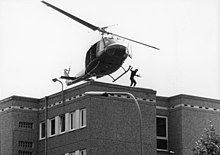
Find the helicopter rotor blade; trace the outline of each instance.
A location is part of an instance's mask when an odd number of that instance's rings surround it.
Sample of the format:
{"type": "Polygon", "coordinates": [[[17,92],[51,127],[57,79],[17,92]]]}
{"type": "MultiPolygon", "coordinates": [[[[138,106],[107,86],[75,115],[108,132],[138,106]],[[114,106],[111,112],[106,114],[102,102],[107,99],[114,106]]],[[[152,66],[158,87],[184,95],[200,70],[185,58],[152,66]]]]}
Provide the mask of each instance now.
{"type": "Polygon", "coordinates": [[[151,48],[153,48],[159,50],[161,50],[159,48],[146,44],[132,39],[121,36],[113,33],[107,32],[105,33],[110,34],[124,39],[137,43],[142,45],[147,46],[151,48]]]}
{"type": "Polygon", "coordinates": [[[71,14],[61,9],[60,9],[53,5],[44,1],[40,1],[43,3],[47,5],[47,6],[52,8],[63,14],[76,21],[89,28],[95,31],[100,29],[100,28],[89,23],[75,16],[74,16],[71,14]]]}
{"type": "Polygon", "coordinates": [[[130,41],[146,46],[147,46],[151,48],[153,48],[159,50],[159,48],[149,45],[146,44],[135,40],[124,37],[113,33],[109,32],[105,30],[107,27],[100,28],[85,21],[65,11],[47,2],[43,1],[40,1],[43,3],[47,5],[47,6],[52,8],[65,15],[74,20],[87,27],[93,30],[94,31],[98,30],[100,32],[103,34],[105,34],[103,33],[113,35],[130,41]]]}

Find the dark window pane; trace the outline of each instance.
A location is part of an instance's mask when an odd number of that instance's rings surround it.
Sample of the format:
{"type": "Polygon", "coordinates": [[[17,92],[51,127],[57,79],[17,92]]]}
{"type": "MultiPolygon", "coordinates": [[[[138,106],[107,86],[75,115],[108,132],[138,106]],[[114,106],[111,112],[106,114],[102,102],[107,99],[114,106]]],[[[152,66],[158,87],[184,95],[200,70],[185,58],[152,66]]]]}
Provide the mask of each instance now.
{"type": "Polygon", "coordinates": [[[157,149],[167,150],[167,140],[159,139],[157,139],[157,149]]]}
{"type": "Polygon", "coordinates": [[[80,118],[81,122],[80,123],[80,127],[85,127],[86,125],[86,109],[81,109],[80,114],[80,118]]]}
{"type": "Polygon", "coordinates": [[[163,118],[157,117],[157,136],[162,137],[167,137],[166,132],[167,132],[166,129],[166,118],[163,118]]]}
{"type": "Polygon", "coordinates": [[[44,138],[45,136],[45,122],[41,124],[41,138],[44,138]]]}
{"type": "Polygon", "coordinates": [[[51,135],[54,135],[55,133],[55,119],[51,120],[51,135]]]}

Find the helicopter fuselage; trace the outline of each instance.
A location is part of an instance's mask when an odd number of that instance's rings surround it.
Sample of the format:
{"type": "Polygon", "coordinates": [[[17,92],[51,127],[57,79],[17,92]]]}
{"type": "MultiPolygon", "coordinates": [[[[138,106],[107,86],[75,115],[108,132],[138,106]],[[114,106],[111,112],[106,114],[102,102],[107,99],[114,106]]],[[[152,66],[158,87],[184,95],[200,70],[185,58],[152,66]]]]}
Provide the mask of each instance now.
{"type": "Polygon", "coordinates": [[[112,38],[102,38],[101,40],[97,42],[93,45],[91,47],[88,51],[86,57],[86,61],[85,68],[86,66],[85,74],[88,74],[97,78],[107,75],[108,75],[118,70],[122,65],[127,57],[130,56],[131,58],[131,54],[127,46],[129,46],[123,41],[118,39],[112,38]]]}

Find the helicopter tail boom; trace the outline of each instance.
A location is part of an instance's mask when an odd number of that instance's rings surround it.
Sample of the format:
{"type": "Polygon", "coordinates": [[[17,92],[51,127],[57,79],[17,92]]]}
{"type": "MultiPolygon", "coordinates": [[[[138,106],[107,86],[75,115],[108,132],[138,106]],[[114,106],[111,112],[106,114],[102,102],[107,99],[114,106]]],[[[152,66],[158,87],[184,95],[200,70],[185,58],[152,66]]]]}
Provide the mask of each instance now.
{"type": "Polygon", "coordinates": [[[76,80],[78,78],[76,77],[65,76],[61,76],[60,79],[72,80],[76,80]]]}

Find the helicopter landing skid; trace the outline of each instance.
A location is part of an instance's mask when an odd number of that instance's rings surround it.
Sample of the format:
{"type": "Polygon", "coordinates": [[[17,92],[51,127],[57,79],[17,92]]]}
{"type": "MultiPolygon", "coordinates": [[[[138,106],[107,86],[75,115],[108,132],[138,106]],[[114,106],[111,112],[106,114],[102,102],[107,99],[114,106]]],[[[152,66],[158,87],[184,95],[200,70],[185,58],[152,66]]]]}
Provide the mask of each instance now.
{"type": "Polygon", "coordinates": [[[123,73],[119,76],[116,78],[115,78],[109,74],[109,76],[114,80],[111,82],[114,82],[118,80],[120,78],[130,70],[131,66],[130,65],[126,71],[121,65],[121,67],[124,71],[124,73],[123,73]]]}

